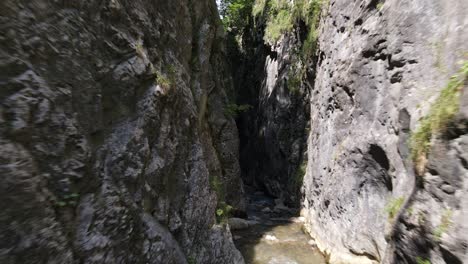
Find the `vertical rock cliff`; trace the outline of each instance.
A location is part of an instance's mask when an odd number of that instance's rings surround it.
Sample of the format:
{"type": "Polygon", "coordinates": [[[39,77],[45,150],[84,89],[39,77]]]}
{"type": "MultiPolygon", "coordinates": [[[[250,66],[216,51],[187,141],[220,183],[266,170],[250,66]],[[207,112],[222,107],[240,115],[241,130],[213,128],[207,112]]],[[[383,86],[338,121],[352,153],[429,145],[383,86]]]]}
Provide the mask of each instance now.
{"type": "Polygon", "coordinates": [[[0,2],[0,21],[2,32],[0,38],[0,175],[1,232],[0,263],[244,263],[240,254],[234,247],[229,230],[216,224],[215,210],[228,204],[240,210],[244,208],[243,193],[238,160],[238,136],[234,120],[223,111],[228,101],[227,94],[233,89],[230,74],[225,65],[222,28],[214,0],[180,1],[153,0],[57,1],[5,1],[0,2]]]}
{"type": "MultiPolygon", "coordinates": [[[[333,263],[369,263],[373,262],[414,263],[427,260],[433,263],[463,263],[467,258],[465,245],[468,237],[459,231],[466,229],[464,218],[467,212],[465,206],[467,173],[465,155],[466,118],[462,117],[447,124],[448,129],[432,134],[432,142],[415,142],[419,144],[432,144],[434,152],[430,150],[426,173],[420,173],[414,168],[422,165],[418,157],[410,157],[419,146],[411,144],[425,117],[431,114],[431,108],[446,91],[442,91],[448,84],[452,75],[459,74],[455,93],[460,93],[465,81],[464,73],[459,71],[467,57],[468,21],[464,10],[468,8],[466,1],[437,2],[429,1],[337,1],[330,1],[322,20],[319,32],[319,60],[317,64],[317,76],[311,98],[311,130],[308,143],[309,155],[307,175],[304,180],[305,212],[312,235],[317,238],[320,247],[329,254],[333,263]],[[440,240],[437,227],[449,221],[440,240]],[[451,132],[455,123],[463,127],[451,132]]],[[[467,103],[461,97],[449,104],[467,103]]],[[[437,105],[441,108],[450,108],[452,105],[437,105]]]]}

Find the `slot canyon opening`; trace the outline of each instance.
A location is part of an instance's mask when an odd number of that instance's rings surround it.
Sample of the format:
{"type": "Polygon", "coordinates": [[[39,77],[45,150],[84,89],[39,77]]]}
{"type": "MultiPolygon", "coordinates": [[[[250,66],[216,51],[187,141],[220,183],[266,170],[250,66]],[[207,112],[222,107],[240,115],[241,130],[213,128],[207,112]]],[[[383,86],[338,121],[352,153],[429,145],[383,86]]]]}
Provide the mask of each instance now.
{"type": "MultiPolygon", "coordinates": [[[[246,262],[258,264],[279,263],[325,264],[324,256],[317,249],[315,243],[305,229],[305,218],[300,216],[301,203],[303,198],[301,191],[306,170],[307,158],[307,142],[310,112],[309,96],[315,75],[313,71],[316,59],[313,55],[308,61],[309,66],[300,78],[289,73],[298,71],[290,60],[284,58],[291,55],[289,50],[271,46],[262,38],[264,27],[254,27],[254,21],[250,20],[248,25],[240,32],[234,29],[227,32],[227,53],[231,68],[234,84],[231,102],[238,110],[235,116],[239,137],[239,159],[241,170],[241,178],[245,187],[246,213],[243,218],[230,218],[229,221],[236,247],[241,251],[246,262]],[[242,42],[238,43],[238,34],[242,34],[242,42]]],[[[301,22],[300,30],[288,40],[296,46],[305,41],[308,26],[301,22]]]]}

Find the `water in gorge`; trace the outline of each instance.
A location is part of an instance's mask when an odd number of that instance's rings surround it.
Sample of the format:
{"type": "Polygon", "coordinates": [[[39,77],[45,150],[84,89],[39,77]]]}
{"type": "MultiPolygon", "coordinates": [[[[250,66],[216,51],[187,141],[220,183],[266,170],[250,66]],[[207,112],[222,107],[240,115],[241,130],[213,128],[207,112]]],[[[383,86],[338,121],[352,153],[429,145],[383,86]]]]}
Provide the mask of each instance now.
{"type": "Polygon", "coordinates": [[[236,246],[241,252],[247,264],[326,264],[325,259],[318,250],[308,234],[303,231],[303,219],[297,216],[295,210],[286,207],[281,204],[275,203],[274,199],[268,197],[261,192],[256,192],[247,196],[248,206],[247,210],[249,223],[253,223],[248,228],[239,230],[234,230],[233,235],[236,246]]]}

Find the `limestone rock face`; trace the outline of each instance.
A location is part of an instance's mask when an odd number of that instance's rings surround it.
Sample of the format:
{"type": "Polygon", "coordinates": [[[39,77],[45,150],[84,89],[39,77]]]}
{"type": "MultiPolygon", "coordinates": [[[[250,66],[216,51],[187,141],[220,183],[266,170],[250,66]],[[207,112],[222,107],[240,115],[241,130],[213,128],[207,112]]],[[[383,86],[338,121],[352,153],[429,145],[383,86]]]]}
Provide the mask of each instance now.
{"type": "MultiPolygon", "coordinates": [[[[431,105],[454,73],[461,67],[459,61],[466,58],[468,35],[466,13],[468,2],[461,0],[438,2],[425,0],[411,1],[360,1],[332,0],[324,11],[319,32],[319,48],[316,79],[310,99],[311,110],[311,126],[308,143],[308,166],[303,188],[304,194],[304,214],[312,235],[321,249],[329,254],[331,263],[413,263],[429,260],[433,263],[463,263],[467,261],[466,241],[467,189],[468,178],[466,164],[466,127],[434,142],[427,168],[428,173],[423,177],[415,175],[409,152],[408,141],[411,132],[418,127],[420,118],[426,115],[431,105]],[[450,226],[444,230],[440,240],[432,235],[447,213],[450,212],[450,226]],[[388,207],[397,203],[397,216],[389,217],[388,207]]],[[[459,117],[459,122],[466,124],[466,119],[459,117]]]]}
{"type": "Polygon", "coordinates": [[[240,116],[238,123],[241,142],[241,162],[243,179],[245,183],[264,190],[271,196],[282,199],[290,206],[298,207],[301,199],[300,188],[305,169],[307,136],[306,130],[309,120],[309,99],[310,83],[298,80],[293,84],[292,78],[296,78],[300,71],[305,70],[307,76],[311,76],[314,69],[302,63],[299,56],[301,42],[300,31],[284,35],[276,44],[265,44],[263,37],[265,24],[264,17],[259,17],[251,31],[243,36],[245,52],[243,61],[239,62],[243,67],[236,66],[237,70],[236,75],[238,99],[241,103],[247,103],[253,107],[250,111],[240,116]]]}
{"type": "Polygon", "coordinates": [[[0,263],[244,263],[240,254],[235,248],[229,230],[215,225],[215,209],[220,199],[242,211],[244,206],[238,159],[238,136],[234,120],[223,112],[232,83],[225,65],[223,45],[223,32],[214,1],[164,0],[48,1],[44,0],[25,1],[6,0],[0,3],[0,23],[2,27],[0,38],[0,200],[2,211],[0,218],[1,234],[0,263]],[[216,195],[218,187],[225,190],[216,195]]]}

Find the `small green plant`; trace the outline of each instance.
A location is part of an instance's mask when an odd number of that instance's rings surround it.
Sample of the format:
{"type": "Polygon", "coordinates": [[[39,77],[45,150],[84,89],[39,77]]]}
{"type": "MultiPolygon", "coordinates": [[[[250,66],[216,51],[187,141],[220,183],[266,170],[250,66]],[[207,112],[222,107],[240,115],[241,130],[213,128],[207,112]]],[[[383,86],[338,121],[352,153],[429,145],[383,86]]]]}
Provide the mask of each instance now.
{"type": "Polygon", "coordinates": [[[146,56],[145,53],[142,41],[140,40],[135,43],[135,51],[139,57],[143,59],[146,56]]]}
{"type": "Polygon", "coordinates": [[[413,215],[414,210],[412,206],[408,208],[407,211],[408,215],[411,216],[413,215]]]}
{"type": "Polygon", "coordinates": [[[230,217],[233,207],[224,202],[219,202],[216,211],[216,218],[218,223],[221,223],[226,222],[229,217],[230,217]]]}
{"type": "Polygon", "coordinates": [[[468,78],[468,62],[464,62],[463,66],[458,74],[451,77],[447,86],[443,89],[435,102],[432,106],[428,115],[420,121],[420,124],[417,130],[411,134],[410,142],[411,154],[413,161],[417,167],[423,167],[425,159],[430,149],[432,136],[445,131],[459,109],[459,100],[461,88],[468,78]]]}
{"type": "Polygon", "coordinates": [[[420,225],[424,225],[426,221],[426,216],[424,212],[420,211],[419,211],[417,216],[418,224],[420,225]]]}
{"type": "Polygon", "coordinates": [[[218,200],[217,207],[215,213],[217,222],[220,223],[225,221],[229,216],[231,209],[232,211],[232,206],[228,205],[225,201],[225,190],[223,185],[218,176],[213,175],[211,176],[210,177],[210,186],[215,192],[218,200]]]}
{"type": "Polygon", "coordinates": [[[69,194],[65,194],[60,201],[56,201],[56,206],[61,207],[70,206],[74,206],[76,205],[80,195],[77,193],[73,193],[69,194]]]}
{"type": "Polygon", "coordinates": [[[160,73],[161,74],[158,74],[156,78],[156,82],[160,85],[164,87],[168,87],[167,88],[171,86],[171,81],[165,76],[160,73]]]}
{"type": "Polygon", "coordinates": [[[210,182],[210,186],[212,190],[214,190],[217,195],[218,199],[219,200],[224,201],[224,189],[222,184],[218,177],[214,175],[210,175],[210,179],[209,177],[210,182]]]}
{"type": "Polygon", "coordinates": [[[392,198],[389,202],[385,208],[386,213],[387,212],[389,220],[393,220],[397,215],[401,208],[404,202],[404,197],[401,197],[397,198],[392,198]]]}
{"type": "Polygon", "coordinates": [[[225,107],[224,112],[227,116],[234,117],[234,118],[238,116],[239,114],[247,111],[251,109],[252,107],[253,106],[246,104],[240,105],[234,104],[236,103],[232,103],[230,104],[229,104],[225,107]]]}
{"type": "Polygon", "coordinates": [[[193,257],[191,256],[187,258],[187,263],[190,264],[197,264],[196,259],[193,257]]]}
{"type": "Polygon", "coordinates": [[[163,89],[163,93],[166,94],[174,85],[176,81],[176,70],[174,66],[169,64],[166,68],[167,74],[163,74],[162,72],[155,70],[157,69],[152,68],[153,73],[156,77],[156,84],[161,85],[159,86],[163,89]]]}
{"type": "Polygon", "coordinates": [[[421,257],[417,257],[416,259],[416,263],[419,264],[430,264],[432,263],[428,260],[421,257]]]}
{"type": "Polygon", "coordinates": [[[298,93],[300,90],[301,83],[301,79],[298,73],[295,73],[293,69],[292,68],[289,72],[288,76],[287,85],[288,90],[293,93],[298,93]]]}
{"type": "Polygon", "coordinates": [[[433,233],[434,237],[439,241],[443,233],[447,232],[448,228],[452,225],[451,217],[452,219],[452,212],[450,209],[446,209],[443,214],[441,219],[441,223],[437,226],[433,233]]]}

